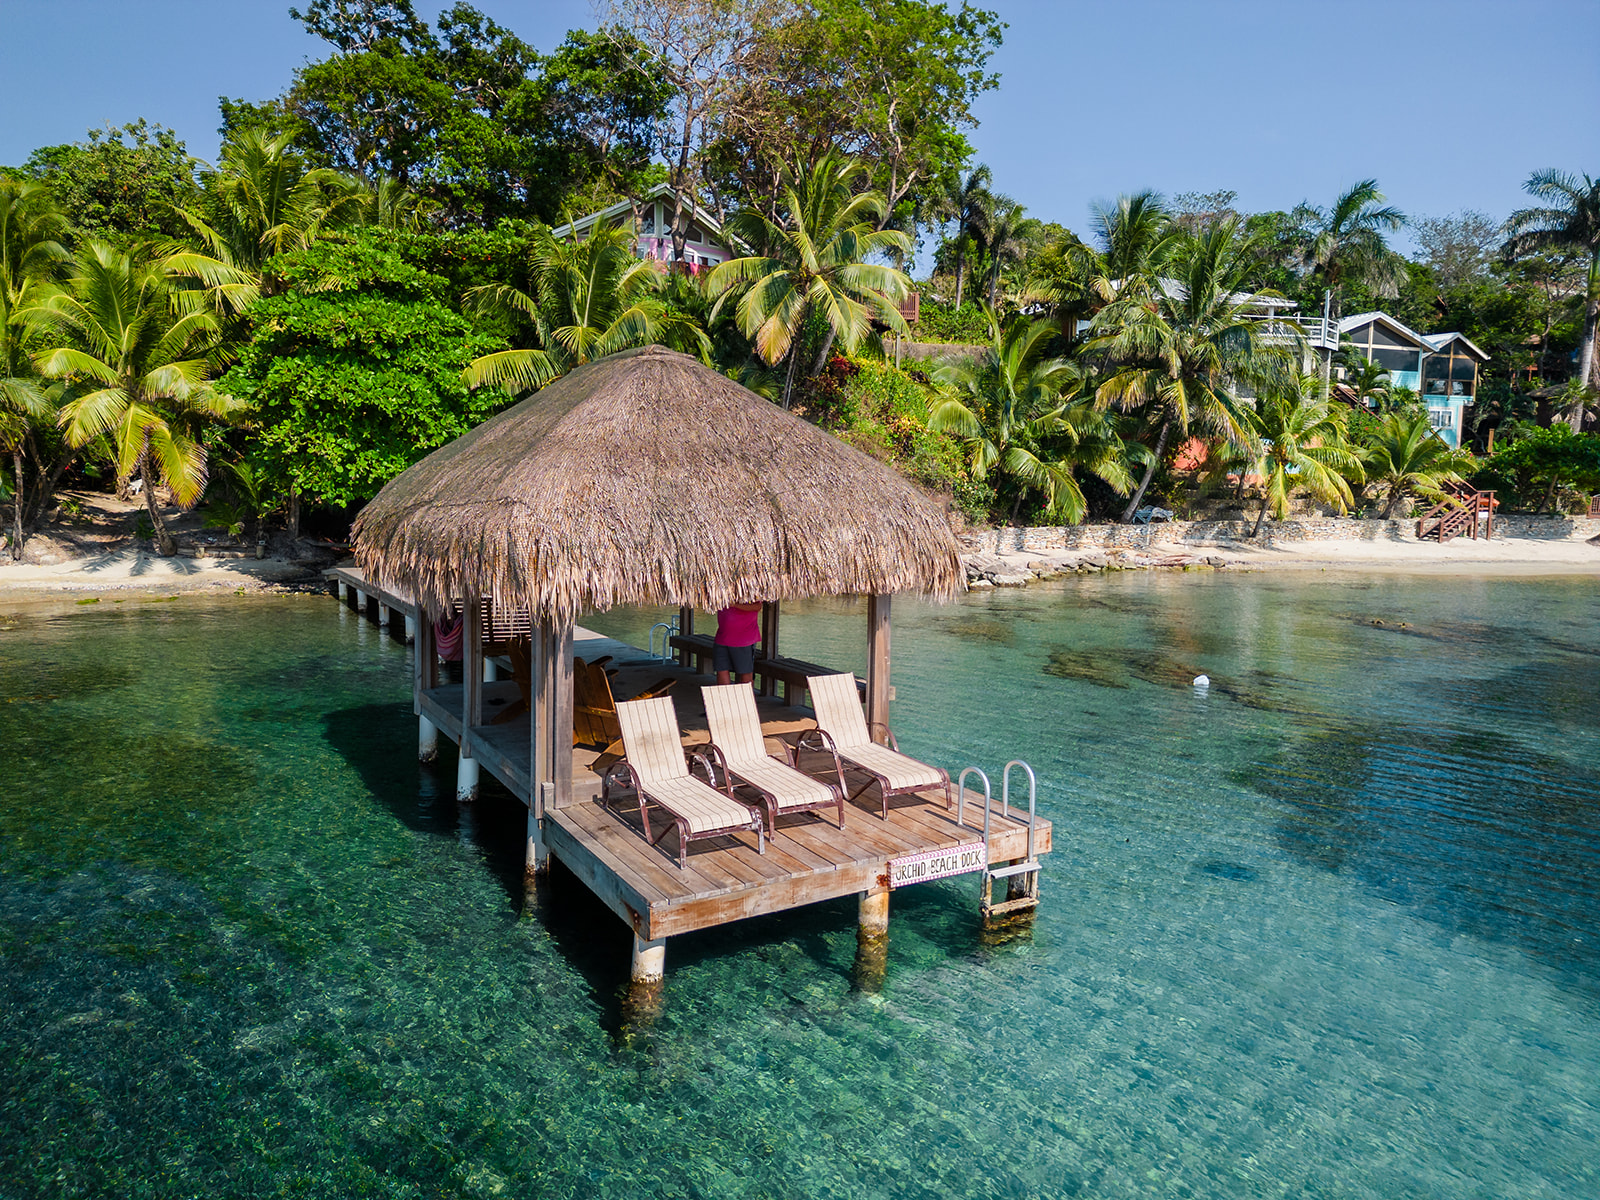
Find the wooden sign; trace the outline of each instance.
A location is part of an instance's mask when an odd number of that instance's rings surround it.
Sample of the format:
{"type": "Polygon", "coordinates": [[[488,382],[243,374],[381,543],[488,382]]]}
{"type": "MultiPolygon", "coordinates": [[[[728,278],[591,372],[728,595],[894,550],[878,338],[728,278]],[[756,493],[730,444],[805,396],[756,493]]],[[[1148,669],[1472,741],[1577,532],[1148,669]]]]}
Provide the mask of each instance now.
{"type": "Polygon", "coordinates": [[[979,871],[985,867],[986,847],[984,842],[979,841],[948,848],[925,851],[888,861],[889,888],[896,888],[940,878],[979,871]]]}

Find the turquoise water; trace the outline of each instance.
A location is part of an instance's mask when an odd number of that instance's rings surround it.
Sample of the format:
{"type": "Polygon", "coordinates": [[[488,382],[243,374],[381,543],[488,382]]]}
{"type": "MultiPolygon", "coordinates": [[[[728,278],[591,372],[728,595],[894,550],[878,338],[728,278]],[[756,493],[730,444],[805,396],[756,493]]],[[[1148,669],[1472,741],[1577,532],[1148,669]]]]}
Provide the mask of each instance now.
{"type": "MultiPolygon", "coordinates": [[[[1213,1197],[1582,1197],[1600,1195],[1600,780],[1600,589],[1594,582],[1149,576],[1077,580],[937,607],[895,603],[896,723],[903,747],[952,767],[1030,760],[1056,833],[1037,920],[1006,939],[980,935],[972,877],[897,892],[882,985],[857,972],[853,902],[840,902],[671,941],[664,1002],[649,1020],[624,1005],[627,931],[570,877],[558,874],[533,915],[523,913],[520,806],[495,787],[470,811],[452,801],[453,760],[416,765],[406,650],[324,597],[193,599],[0,609],[0,1056],[0,1196],[1213,1197]]],[[[785,612],[785,652],[859,666],[864,624],[850,605],[785,612]]],[[[618,612],[588,623],[637,637],[654,615],[618,612]]]]}

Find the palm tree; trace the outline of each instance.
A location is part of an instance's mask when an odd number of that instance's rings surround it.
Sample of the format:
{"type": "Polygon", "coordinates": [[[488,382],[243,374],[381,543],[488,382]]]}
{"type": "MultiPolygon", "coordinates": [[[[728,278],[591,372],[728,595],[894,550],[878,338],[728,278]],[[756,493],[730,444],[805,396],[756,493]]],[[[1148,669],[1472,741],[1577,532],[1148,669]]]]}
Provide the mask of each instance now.
{"type": "Polygon", "coordinates": [[[1159,194],[1148,190],[1120,197],[1114,204],[1095,206],[1093,217],[1096,245],[1090,245],[1069,233],[1039,253],[1023,299],[1047,305],[1069,339],[1075,338],[1077,321],[1091,317],[1127,283],[1136,287],[1155,280],[1184,241],[1184,231],[1172,221],[1159,194]]]}
{"type": "Polygon", "coordinates": [[[1021,260],[1037,236],[1041,223],[1036,219],[1026,217],[1024,207],[1004,196],[996,196],[994,205],[987,220],[987,226],[983,239],[983,246],[989,258],[988,304],[991,308],[995,307],[1001,271],[1007,265],[1021,260]]]}
{"type": "Polygon", "coordinates": [[[1358,401],[1365,405],[1369,399],[1373,402],[1371,407],[1381,414],[1389,410],[1394,401],[1389,371],[1375,362],[1354,352],[1349,352],[1345,362],[1345,384],[1353,390],[1358,401]]]}
{"type": "Polygon", "coordinates": [[[1045,357],[1044,350],[1057,331],[1049,322],[1016,320],[1004,327],[989,308],[990,344],[980,360],[963,360],[940,367],[935,376],[943,392],[929,413],[928,429],[956,434],[968,456],[971,476],[981,482],[994,470],[1009,475],[1018,487],[1011,518],[1013,523],[1029,490],[1041,492],[1050,511],[1074,525],[1082,520],[1087,504],[1072,471],[1075,464],[1087,468],[1124,495],[1131,483],[1119,440],[1110,431],[1104,416],[1089,403],[1069,403],[1084,381],[1080,369],[1065,358],[1045,357]]]}
{"type": "MultiPolygon", "coordinates": [[[[1524,184],[1524,190],[1534,197],[1550,202],[1544,207],[1519,210],[1507,222],[1513,233],[1506,250],[1517,256],[1545,250],[1587,257],[1584,321],[1578,377],[1582,389],[1600,388],[1600,379],[1596,379],[1596,339],[1600,316],[1600,180],[1552,170],[1533,173],[1524,184]]],[[[1581,391],[1576,402],[1568,410],[1567,418],[1573,432],[1581,432],[1585,401],[1581,391]]]]}
{"type": "Polygon", "coordinates": [[[1258,398],[1250,420],[1259,444],[1255,466],[1265,481],[1261,508],[1251,536],[1258,536],[1269,506],[1276,521],[1288,516],[1290,490],[1301,487],[1320,500],[1337,504],[1342,516],[1354,502],[1345,472],[1360,478],[1361,458],[1347,443],[1343,413],[1315,395],[1321,381],[1302,377],[1290,388],[1273,390],[1258,398]]]}
{"type": "MultiPolygon", "coordinates": [[[[54,420],[55,406],[50,391],[43,387],[26,352],[27,330],[21,314],[31,306],[41,289],[58,276],[69,253],[60,242],[69,224],[42,183],[0,178],[0,450],[11,455],[14,476],[11,550],[13,558],[21,559],[24,538],[24,513],[27,496],[24,473],[24,455],[35,427],[54,420]]],[[[54,482],[40,478],[40,488],[47,490],[54,482]]]]}
{"type": "Polygon", "coordinates": [[[244,406],[212,388],[207,354],[219,328],[217,317],[206,309],[181,311],[176,280],[165,259],[146,246],[125,254],[103,243],[91,242],[77,255],[75,271],[65,288],[52,289],[26,316],[47,342],[33,358],[42,374],[72,383],[77,393],[61,407],[59,418],[70,445],[81,446],[101,435],[109,437],[118,474],[125,478],[139,471],[148,514],[161,555],[176,551],[154,495],[157,483],[167,485],[178,505],[192,505],[204,491],[208,457],[200,435],[208,421],[228,417],[244,406]]]}
{"type": "Polygon", "coordinates": [[[1226,439],[1241,447],[1253,444],[1249,420],[1239,385],[1269,385],[1286,379],[1295,364],[1291,347],[1263,343],[1258,322],[1250,318],[1247,282],[1259,259],[1260,240],[1242,233],[1237,217],[1221,218],[1185,248],[1181,259],[1173,262],[1178,277],[1170,280],[1126,279],[1094,320],[1096,335],[1086,346],[1087,353],[1106,356],[1112,372],[1096,391],[1099,405],[1144,412],[1158,433],[1151,460],[1121,519],[1131,521],[1174,432],[1185,437],[1193,431],[1226,439]]]}
{"type": "Polygon", "coordinates": [[[1405,224],[1405,216],[1397,208],[1383,205],[1384,195],[1373,178],[1358,182],[1336,199],[1331,209],[1325,211],[1303,203],[1294,213],[1303,222],[1299,257],[1303,266],[1322,278],[1332,297],[1332,315],[1336,320],[1341,314],[1342,288],[1348,283],[1365,285],[1382,296],[1395,296],[1405,277],[1405,261],[1388,249],[1382,231],[1396,231],[1405,224]]]}
{"type": "Polygon", "coordinates": [[[993,181],[991,168],[980,163],[963,178],[958,174],[952,177],[944,193],[938,198],[936,211],[940,218],[955,224],[955,261],[956,289],[955,308],[959,309],[963,300],[964,266],[965,252],[968,246],[982,239],[987,218],[992,206],[989,188],[993,181]]]}
{"type": "Polygon", "coordinates": [[[531,252],[531,290],[526,292],[507,284],[470,288],[464,300],[477,311],[531,324],[537,347],[504,350],[475,359],[461,375],[468,387],[498,386],[513,394],[540,388],[585,362],[627,349],[661,342],[702,352],[710,347],[703,331],[682,315],[669,311],[660,294],[665,277],[655,260],[636,258],[633,233],[600,223],[581,241],[559,241],[543,229],[536,235],[531,252]]]}
{"type": "MultiPolygon", "coordinates": [[[[359,182],[329,169],[307,169],[302,158],[290,149],[291,134],[273,136],[257,128],[238,131],[223,146],[218,171],[210,178],[211,217],[187,210],[178,210],[203,249],[178,251],[169,257],[168,266],[172,273],[201,281],[220,312],[243,312],[260,294],[266,261],[273,255],[307,247],[331,225],[358,220],[364,206],[381,211],[386,205],[371,202],[359,182]]],[[[394,208],[395,197],[389,196],[387,208],[394,208]]]]}
{"type": "Polygon", "coordinates": [[[729,296],[738,293],[737,312],[744,331],[769,367],[789,355],[783,403],[790,407],[800,340],[797,335],[813,317],[823,325],[823,344],[812,373],[821,369],[836,338],[852,353],[876,321],[901,334],[909,331],[896,305],[911,293],[910,279],[889,265],[867,262],[871,256],[910,251],[910,240],[903,231],[875,227],[886,206],[882,195],[876,191],[853,192],[853,186],[867,174],[867,167],[853,160],[832,154],[825,156],[802,177],[785,181],[782,203],[788,217],[781,227],[753,209],[741,212],[728,225],[734,237],[765,252],[720,263],[707,278],[708,293],[719,297],[714,315],[729,296]]]}
{"type": "Polygon", "coordinates": [[[1454,453],[1432,426],[1427,413],[1423,411],[1411,414],[1393,413],[1386,416],[1373,434],[1361,456],[1372,483],[1388,485],[1389,495],[1381,519],[1390,519],[1401,498],[1409,491],[1439,492],[1444,483],[1459,480],[1460,476],[1453,470],[1450,461],[1454,453]]]}

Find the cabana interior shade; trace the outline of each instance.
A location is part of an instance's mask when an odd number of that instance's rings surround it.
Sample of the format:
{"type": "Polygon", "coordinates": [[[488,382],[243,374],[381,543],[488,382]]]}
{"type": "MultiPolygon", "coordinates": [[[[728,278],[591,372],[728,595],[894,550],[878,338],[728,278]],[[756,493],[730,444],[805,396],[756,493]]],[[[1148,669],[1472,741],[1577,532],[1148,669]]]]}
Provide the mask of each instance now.
{"type": "Polygon", "coordinates": [[[419,462],[385,486],[354,525],[357,562],[370,579],[413,595],[435,613],[465,597],[484,597],[560,622],[619,604],[689,605],[709,611],[737,601],[782,600],[807,596],[915,592],[946,598],[965,587],[957,543],[941,511],[894,470],[772,404],[687,355],[651,347],[620,353],[580,367],[419,462]]]}

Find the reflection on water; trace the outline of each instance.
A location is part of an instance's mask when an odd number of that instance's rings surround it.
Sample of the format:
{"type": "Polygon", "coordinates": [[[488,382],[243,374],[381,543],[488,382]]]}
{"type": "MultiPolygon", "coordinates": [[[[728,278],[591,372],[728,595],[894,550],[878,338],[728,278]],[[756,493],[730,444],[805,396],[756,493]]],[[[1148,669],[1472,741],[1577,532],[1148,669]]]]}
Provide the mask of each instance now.
{"type": "MultiPolygon", "coordinates": [[[[895,604],[896,728],[906,749],[955,769],[1029,759],[1057,834],[1036,918],[984,932],[971,876],[896,892],[888,944],[860,944],[850,899],[674,939],[660,996],[627,994],[627,929],[559,866],[532,897],[522,890],[523,808],[490,781],[478,806],[457,808],[450,755],[428,769],[415,764],[407,651],[321,597],[193,599],[0,612],[0,735],[7,791],[0,828],[0,1195],[1136,1196],[1566,1197],[1600,1194],[1600,943],[1597,590],[1592,583],[1188,576],[1085,578],[938,607],[895,604]]],[[[864,666],[864,606],[832,600],[784,608],[784,651],[848,670],[864,666]]],[[[641,643],[659,611],[608,613],[587,623],[641,643]]]]}

